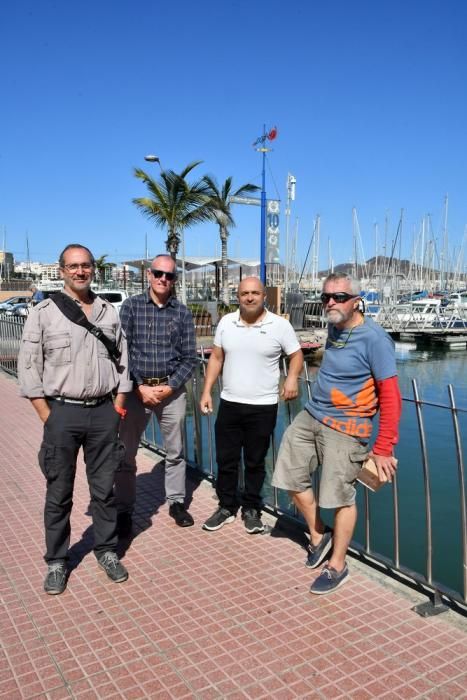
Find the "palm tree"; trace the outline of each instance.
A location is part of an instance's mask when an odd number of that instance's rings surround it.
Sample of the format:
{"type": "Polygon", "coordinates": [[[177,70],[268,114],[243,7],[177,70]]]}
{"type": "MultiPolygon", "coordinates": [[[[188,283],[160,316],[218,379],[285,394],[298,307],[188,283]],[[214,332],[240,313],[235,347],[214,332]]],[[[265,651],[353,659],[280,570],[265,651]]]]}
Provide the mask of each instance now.
{"type": "Polygon", "coordinates": [[[225,304],[229,304],[228,270],[227,241],[229,233],[229,229],[235,225],[231,209],[231,198],[249,193],[257,192],[261,187],[248,183],[242,186],[236,190],[232,192],[232,176],[228,177],[220,189],[215,179],[207,175],[203,179],[209,188],[210,194],[209,206],[210,206],[212,219],[218,224],[221,242],[222,300],[225,304]]]}
{"type": "Polygon", "coordinates": [[[105,262],[105,261],[109,254],[104,254],[99,257],[95,259],[95,267],[97,274],[99,284],[103,284],[105,277],[105,270],[110,264],[105,262]]]}
{"type": "Polygon", "coordinates": [[[159,227],[167,227],[168,233],[166,244],[166,249],[175,260],[177,256],[180,242],[180,235],[183,229],[211,218],[212,214],[208,203],[210,194],[208,185],[203,178],[189,184],[184,178],[203,161],[195,161],[187,165],[179,175],[171,170],[162,170],[158,181],[152,178],[143,170],[135,168],[134,175],[146,185],[150,196],[137,198],[132,200],[138,209],[159,227]]]}

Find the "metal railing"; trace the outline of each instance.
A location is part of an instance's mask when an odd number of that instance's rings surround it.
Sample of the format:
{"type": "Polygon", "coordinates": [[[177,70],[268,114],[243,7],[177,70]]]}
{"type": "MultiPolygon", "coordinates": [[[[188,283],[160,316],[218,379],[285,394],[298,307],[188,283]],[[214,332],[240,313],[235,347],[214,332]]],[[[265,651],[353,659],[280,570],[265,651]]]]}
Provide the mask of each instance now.
{"type": "Polygon", "coordinates": [[[17,359],[19,351],[21,339],[25,321],[25,317],[8,316],[4,314],[0,314],[0,367],[7,372],[16,375],[17,373],[17,359]]]}
{"type": "MultiPolygon", "coordinates": [[[[412,397],[404,397],[404,419],[401,424],[401,438],[398,447],[399,462],[405,467],[399,470],[391,485],[372,495],[364,488],[358,491],[359,520],[351,549],[365,559],[380,565],[388,572],[398,574],[433,594],[435,603],[444,597],[463,606],[467,605],[467,516],[465,470],[460,422],[467,418],[467,410],[457,406],[453,387],[448,385],[448,404],[421,401],[416,380],[412,379],[412,397]],[[438,437],[434,438],[425,426],[427,411],[436,411],[435,424],[441,426],[444,437],[441,445],[438,437]],[[453,559],[451,579],[444,577],[443,556],[448,547],[453,559]],[[413,523],[423,512],[424,522],[419,526],[420,538],[415,539],[413,523]],[[437,554],[434,558],[435,542],[437,554]]],[[[188,386],[189,401],[185,424],[186,459],[209,479],[216,480],[214,417],[201,415],[199,404],[206,364],[203,349],[195,375],[188,386]]],[[[302,398],[288,403],[281,402],[278,421],[267,460],[267,480],[263,491],[264,505],[278,515],[285,514],[305,525],[285,493],[270,486],[278,446],[283,432],[310,396],[314,377],[309,375],[311,371],[306,364],[301,384],[302,398]]],[[[17,359],[24,322],[22,318],[0,316],[0,366],[9,373],[17,374],[17,359]]],[[[142,442],[148,447],[161,450],[162,442],[157,424],[155,420],[149,425],[142,442]]],[[[221,390],[219,381],[213,397],[215,406],[221,390]]],[[[288,372],[284,361],[283,375],[288,372]]]]}
{"type": "Polygon", "coordinates": [[[403,305],[382,306],[376,318],[378,324],[387,330],[392,332],[415,331],[421,332],[434,329],[440,333],[455,330],[467,330],[467,314],[465,309],[458,307],[448,307],[434,306],[428,310],[413,304],[401,304],[403,305]]]}
{"type": "MultiPolygon", "coordinates": [[[[359,519],[351,550],[365,561],[379,565],[385,571],[417,586],[432,596],[434,607],[441,607],[442,596],[464,607],[467,603],[467,531],[465,470],[459,417],[467,419],[467,409],[457,408],[453,387],[448,385],[449,403],[443,404],[420,400],[416,379],[412,383],[413,396],[404,398],[404,415],[411,424],[411,433],[407,436],[402,433],[398,451],[401,468],[391,484],[373,494],[363,487],[359,487],[357,498],[359,519]],[[448,434],[442,447],[445,463],[439,464],[439,454],[436,458],[437,471],[431,467],[433,446],[428,444],[425,416],[426,410],[436,410],[438,415],[450,418],[453,440],[448,434]],[[458,583],[455,588],[449,579],[444,580],[443,558],[445,553],[444,547],[449,547],[453,562],[451,575],[458,583]],[[449,490],[433,488],[433,480],[443,478],[448,463],[452,466],[449,490]],[[455,501],[457,523],[443,513],[444,506],[451,510],[455,501]],[[423,512],[425,517],[418,530],[419,540],[414,535],[412,521],[420,519],[423,512]],[[435,564],[433,554],[435,539],[437,544],[436,577],[434,573],[435,564]],[[406,552],[401,557],[401,546],[406,552]],[[436,519],[432,516],[435,507],[436,519]]],[[[214,415],[202,416],[199,406],[206,361],[202,356],[196,374],[189,386],[188,410],[185,424],[187,460],[208,478],[215,481],[217,473],[215,456],[214,415]]],[[[314,379],[305,364],[301,399],[290,403],[281,402],[278,421],[267,459],[267,482],[263,490],[264,506],[278,515],[285,515],[298,521],[303,528],[304,523],[286,493],[271,487],[270,482],[282,434],[309,397],[314,379]]],[[[145,446],[161,450],[162,440],[155,419],[144,439],[145,446]]],[[[213,391],[214,407],[217,408],[221,385],[219,381],[213,391]]],[[[314,487],[320,488],[315,478],[314,487]]]]}

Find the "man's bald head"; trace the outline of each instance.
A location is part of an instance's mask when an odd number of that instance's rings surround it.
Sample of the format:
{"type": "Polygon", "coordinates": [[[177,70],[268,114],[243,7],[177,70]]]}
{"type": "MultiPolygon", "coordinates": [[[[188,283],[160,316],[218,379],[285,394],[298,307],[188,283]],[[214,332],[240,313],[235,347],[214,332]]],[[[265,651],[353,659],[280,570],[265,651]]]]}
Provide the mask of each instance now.
{"type": "Polygon", "coordinates": [[[245,322],[250,323],[254,323],[261,317],[264,311],[265,295],[265,287],[259,278],[253,277],[247,277],[240,282],[237,293],[240,307],[240,315],[245,322]]]}
{"type": "Polygon", "coordinates": [[[240,282],[238,286],[237,295],[240,296],[241,291],[245,289],[259,289],[264,296],[265,294],[265,287],[261,280],[256,277],[251,276],[245,278],[240,282]]]}

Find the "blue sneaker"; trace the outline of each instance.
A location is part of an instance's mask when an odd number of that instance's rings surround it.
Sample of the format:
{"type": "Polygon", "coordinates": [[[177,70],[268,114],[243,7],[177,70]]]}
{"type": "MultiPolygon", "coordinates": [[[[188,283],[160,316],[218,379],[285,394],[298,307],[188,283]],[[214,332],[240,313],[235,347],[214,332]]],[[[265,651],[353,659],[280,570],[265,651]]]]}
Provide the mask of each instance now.
{"type": "Polygon", "coordinates": [[[334,591],[346,582],[351,577],[346,563],[342,572],[338,572],[332,567],[325,565],[320,575],[314,581],[310,588],[310,593],[315,594],[322,595],[330,593],[334,591]]]}
{"type": "Polygon", "coordinates": [[[332,547],[332,538],[333,532],[330,528],[326,528],[322,538],[318,545],[314,545],[310,542],[307,548],[308,554],[305,564],[308,568],[315,568],[319,566],[332,547]]]}

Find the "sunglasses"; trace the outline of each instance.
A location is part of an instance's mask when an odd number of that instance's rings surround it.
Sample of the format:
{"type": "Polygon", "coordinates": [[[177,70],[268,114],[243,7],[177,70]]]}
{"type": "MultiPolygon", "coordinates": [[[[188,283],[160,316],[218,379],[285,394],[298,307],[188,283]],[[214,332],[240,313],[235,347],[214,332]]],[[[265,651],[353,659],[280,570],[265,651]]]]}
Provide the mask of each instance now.
{"type": "Polygon", "coordinates": [[[151,272],[155,279],[161,279],[164,275],[167,281],[172,281],[174,280],[176,276],[175,272],[167,272],[162,270],[156,269],[152,269],[151,267],[151,272]]]}
{"type": "Polygon", "coordinates": [[[344,303],[350,300],[358,297],[358,295],[351,295],[347,293],[341,292],[334,293],[323,293],[319,296],[323,304],[327,304],[332,298],[336,303],[344,303]]]}

